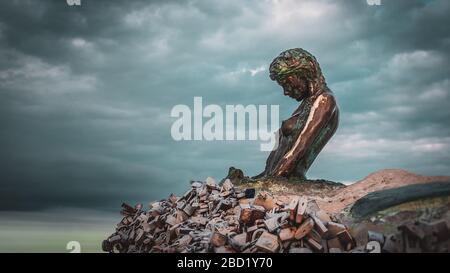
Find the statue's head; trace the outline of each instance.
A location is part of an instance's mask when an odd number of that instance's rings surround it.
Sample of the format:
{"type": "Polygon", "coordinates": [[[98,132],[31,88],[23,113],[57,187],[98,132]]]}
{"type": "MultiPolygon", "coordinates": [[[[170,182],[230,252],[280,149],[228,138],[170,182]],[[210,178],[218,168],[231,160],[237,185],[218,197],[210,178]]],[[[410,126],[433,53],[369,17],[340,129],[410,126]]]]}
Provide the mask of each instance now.
{"type": "Polygon", "coordinates": [[[318,63],[314,56],[305,50],[298,48],[290,49],[283,52],[273,60],[270,66],[270,78],[275,81],[283,87],[284,94],[293,98],[299,101],[313,94],[317,90],[321,89],[325,82],[325,81],[318,63]]]}

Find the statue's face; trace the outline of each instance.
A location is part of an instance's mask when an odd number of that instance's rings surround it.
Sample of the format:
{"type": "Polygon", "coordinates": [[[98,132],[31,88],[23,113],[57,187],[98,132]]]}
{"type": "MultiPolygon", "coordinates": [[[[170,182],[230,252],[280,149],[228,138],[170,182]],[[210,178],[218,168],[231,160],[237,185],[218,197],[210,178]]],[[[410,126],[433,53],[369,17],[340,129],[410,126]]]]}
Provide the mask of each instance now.
{"type": "Polygon", "coordinates": [[[277,82],[283,87],[284,95],[285,95],[297,100],[298,101],[300,101],[307,97],[309,92],[307,79],[298,77],[295,75],[290,75],[285,78],[277,82]]]}

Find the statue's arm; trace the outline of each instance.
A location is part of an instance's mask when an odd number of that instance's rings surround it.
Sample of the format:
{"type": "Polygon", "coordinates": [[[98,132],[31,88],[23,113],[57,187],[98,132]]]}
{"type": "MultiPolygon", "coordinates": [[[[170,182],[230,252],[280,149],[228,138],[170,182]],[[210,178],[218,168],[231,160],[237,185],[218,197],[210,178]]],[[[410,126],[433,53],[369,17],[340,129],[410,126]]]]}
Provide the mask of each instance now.
{"type": "Polygon", "coordinates": [[[272,174],[276,176],[286,176],[294,170],[297,161],[304,156],[307,149],[311,146],[323,127],[329,120],[336,109],[336,103],[334,97],[328,94],[321,94],[315,101],[312,107],[305,125],[296,140],[292,147],[281,159],[274,170],[272,174]]]}

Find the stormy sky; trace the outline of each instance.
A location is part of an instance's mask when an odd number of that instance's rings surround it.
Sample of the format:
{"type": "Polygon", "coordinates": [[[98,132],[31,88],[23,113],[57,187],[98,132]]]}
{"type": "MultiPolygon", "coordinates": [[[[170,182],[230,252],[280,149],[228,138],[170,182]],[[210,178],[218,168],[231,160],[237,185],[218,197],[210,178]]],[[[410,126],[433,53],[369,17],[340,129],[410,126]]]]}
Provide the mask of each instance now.
{"type": "Polygon", "coordinates": [[[82,6],[68,6],[65,1],[1,1],[0,6],[0,188],[0,211],[33,211],[70,208],[117,211],[122,201],[133,203],[163,198],[172,192],[181,194],[191,179],[201,180],[211,175],[218,180],[225,176],[229,166],[239,167],[249,176],[262,171],[268,153],[260,151],[258,141],[186,141],[176,142],[171,138],[170,129],[175,119],[170,117],[171,108],[179,103],[192,106],[194,96],[202,96],[204,104],[280,105],[280,119],[285,119],[296,107],[295,101],[283,96],[281,89],[268,78],[268,64],[283,50],[300,46],[314,54],[320,63],[328,84],[336,96],[341,113],[340,127],[308,172],[308,177],[350,182],[359,180],[373,171],[385,168],[400,168],[426,175],[450,175],[450,102],[449,56],[450,52],[450,2],[446,0],[382,0],[381,6],[369,6],[365,0],[344,1],[302,0],[114,1],[82,0],[82,6]]]}

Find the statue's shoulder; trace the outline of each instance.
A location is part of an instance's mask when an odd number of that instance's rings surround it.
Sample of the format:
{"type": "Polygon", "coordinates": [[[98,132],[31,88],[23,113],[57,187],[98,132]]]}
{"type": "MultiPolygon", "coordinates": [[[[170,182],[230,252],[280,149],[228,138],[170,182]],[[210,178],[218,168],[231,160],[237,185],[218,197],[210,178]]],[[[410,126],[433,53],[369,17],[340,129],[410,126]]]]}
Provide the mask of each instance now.
{"type": "Polygon", "coordinates": [[[319,95],[318,95],[316,99],[316,103],[322,104],[327,106],[334,107],[336,106],[336,100],[332,92],[324,92],[319,95]]]}

